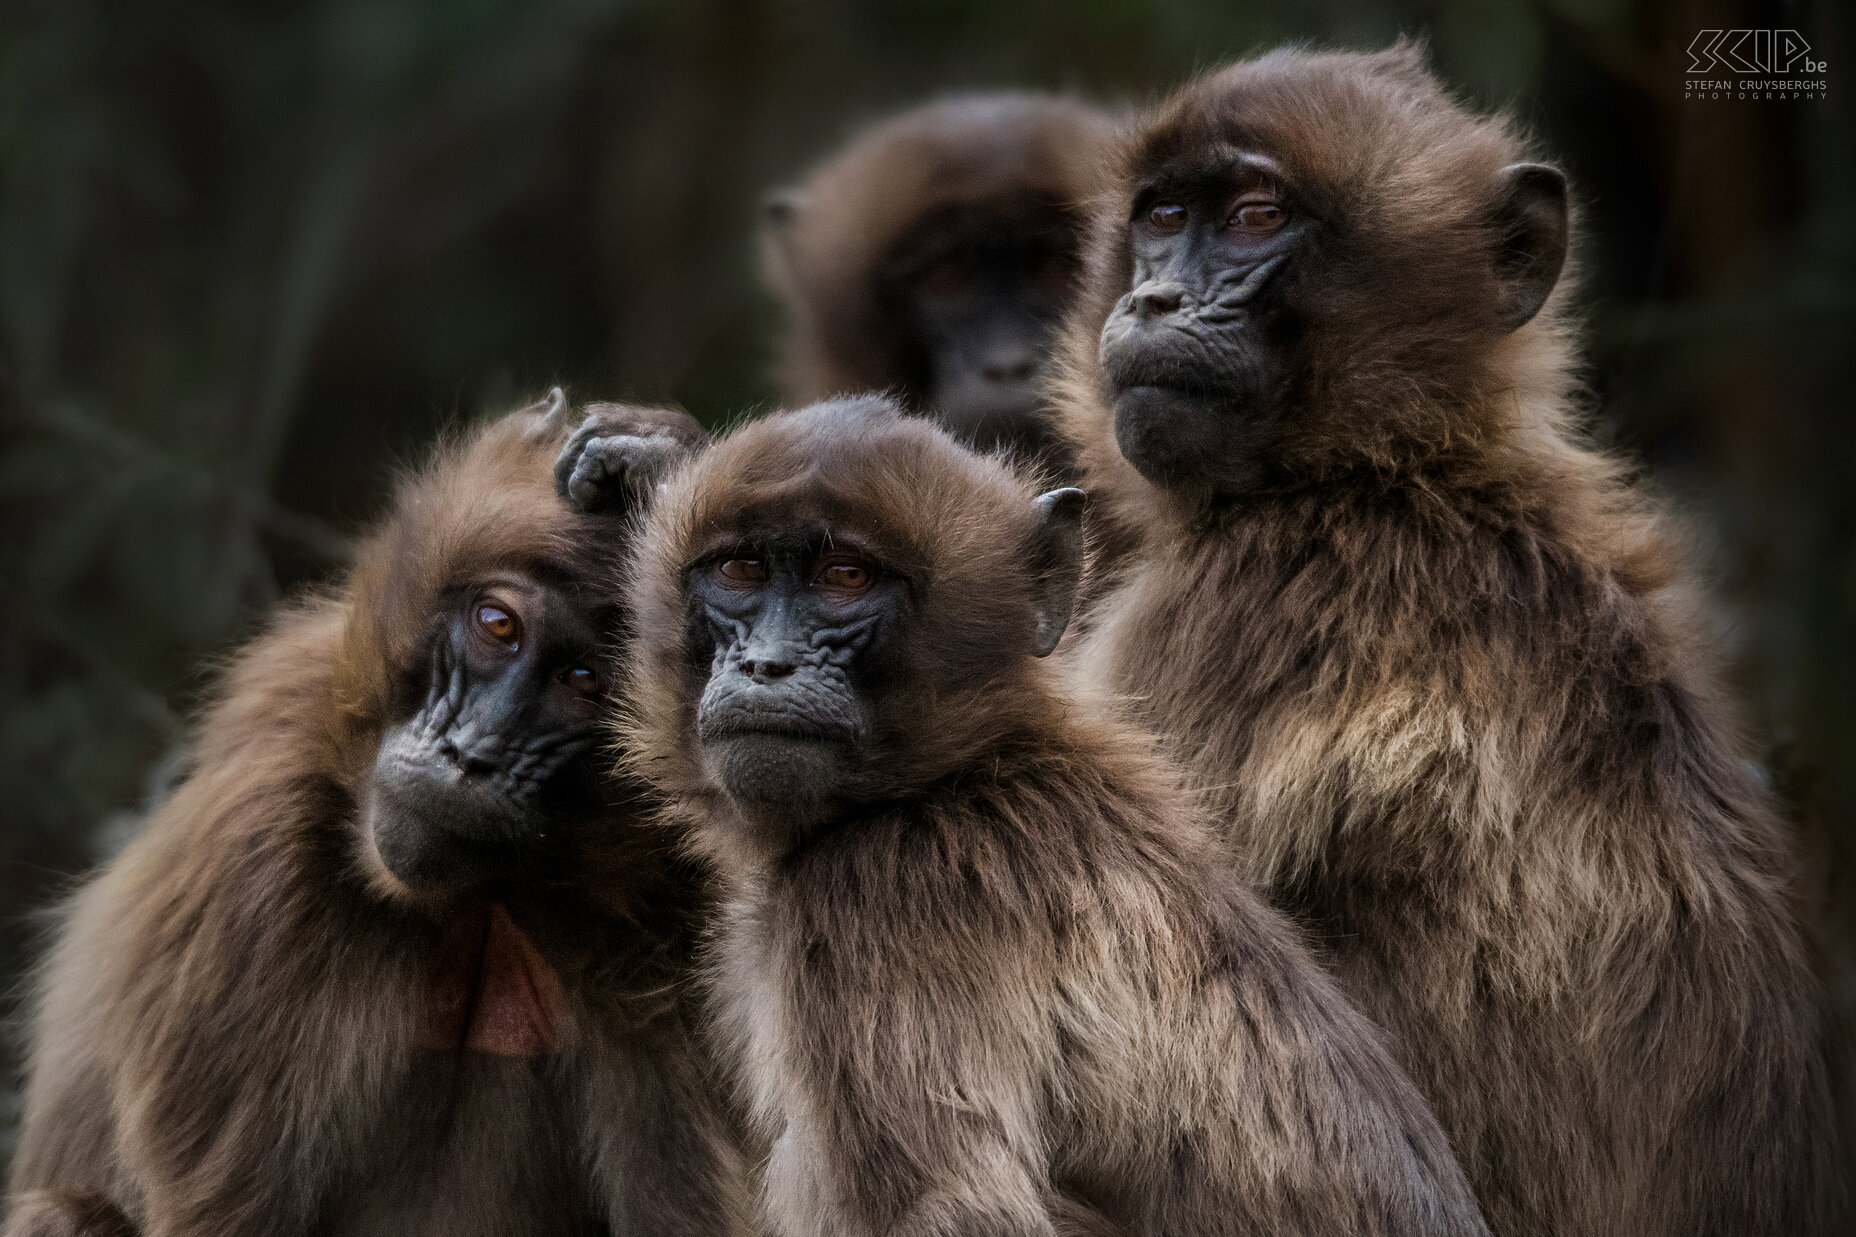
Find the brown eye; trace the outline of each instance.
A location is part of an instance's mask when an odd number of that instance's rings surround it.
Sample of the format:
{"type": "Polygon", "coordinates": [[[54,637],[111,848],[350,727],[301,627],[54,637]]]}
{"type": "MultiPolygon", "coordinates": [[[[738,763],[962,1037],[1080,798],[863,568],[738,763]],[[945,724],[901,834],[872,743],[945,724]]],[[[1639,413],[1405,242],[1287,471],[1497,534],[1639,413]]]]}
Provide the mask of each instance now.
{"type": "Polygon", "coordinates": [[[521,629],[519,621],[513,614],[498,606],[488,603],[479,605],[476,615],[478,627],[488,637],[512,650],[519,648],[521,629]]]}
{"type": "Polygon", "coordinates": [[[1031,280],[1039,289],[1057,298],[1066,296],[1075,278],[1071,262],[1064,254],[1051,254],[1039,260],[1033,269],[1031,280]]]}
{"type": "Polygon", "coordinates": [[[1271,232],[1280,228],[1286,221],[1286,213],[1280,205],[1275,202],[1266,200],[1245,202],[1238,205],[1231,218],[1231,225],[1248,231],[1259,232],[1271,232]]]}
{"type": "Polygon", "coordinates": [[[928,299],[949,300],[964,298],[974,292],[976,284],[975,273],[963,262],[950,260],[938,263],[923,274],[916,283],[919,293],[928,299]]]}
{"type": "Polygon", "coordinates": [[[873,574],[867,566],[852,562],[835,562],[826,564],[819,574],[818,583],[831,590],[848,593],[860,593],[867,589],[873,580],[873,574]]]}
{"type": "Polygon", "coordinates": [[[768,567],[764,560],[744,557],[725,560],[718,567],[718,573],[728,584],[736,586],[745,586],[764,583],[769,579],[768,567]]]}
{"type": "Polygon", "coordinates": [[[594,671],[582,666],[571,666],[561,671],[558,677],[559,681],[581,695],[589,698],[599,696],[603,690],[603,685],[599,677],[594,671]]]}
{"type": "Polygon", "coordinates": [[[1188,221],[1189,216],[1186,208],[1177,204],[1163,203],[1150,208],[1147,217],[1148,224],[1157,231],[1168,234],[1176,233],[1184,229],[1188,221]]]}

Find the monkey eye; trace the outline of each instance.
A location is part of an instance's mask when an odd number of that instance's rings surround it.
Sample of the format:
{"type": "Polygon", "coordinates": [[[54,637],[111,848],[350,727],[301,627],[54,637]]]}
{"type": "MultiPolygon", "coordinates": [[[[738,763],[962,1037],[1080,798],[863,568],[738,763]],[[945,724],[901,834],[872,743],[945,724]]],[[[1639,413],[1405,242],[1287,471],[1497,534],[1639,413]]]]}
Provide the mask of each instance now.
{"type": "Polygon", "coordinates": [[[1055,298],[1066,296],[1075,278],[1072,262],[1068,255],[1060,252],[1052,252],[1041,257],[1032,269],[1031,280],[1040,289],[1055,298]]]}
{"type": "Polygon", "coordinates": [[[574,665],[564,668],[557,676],[557,680],[582,696],[590,698],[596,697],[603,692],[603,684],[597,673],[585,666],[574,665]]]}
{"type": "Polygon", "coordinates": [[[1287,213],[1278,202],[1267,198],[1250,198],[1240,201],[1234,208],[1227,225],[1244,231],[1256,233],[1271,233],[1281,228],[1287,220],[1287,213]]]}
{"type": "Polygon", "coordinates": [[[478,605],[475,616],[478,629],[483,635],[513,651],[519,649],[522,629],[519,619],[510,611],[494,603],[484,602],[478,605]]]}
{"type": "Polygon", "coordinates": [[[874,579],[874,573],[870,567],[856,560],[837,559],[826,561],[821,567],[814,582],[827,589],[847,594],[857,594],[867,591],[874,579]]]}
{"type": "Polygon", "coordinates": [[[1174,203],[1159,203],[1150,208],[1147,214],[1147,222],[1155,231],[1169,235],[1178,233],[1185,228],[1189,219],[1189,212],[1184,206],[1174,203]]]}
{"type": "Polygon", "coordinates": [[[966,262],[953,258],[938,261],[919,276],[916,289],[926,298],[937,300],[952,300],[965,298],[974,292],[976,284],[975,273],[966,262]]]}
{"type": "Polygon", "coordinates": [[[765,560],[751,557],[738,557],[723,560],[716,570],[727,585],[741,587],[765,583],[771,576],[765,560]]]}

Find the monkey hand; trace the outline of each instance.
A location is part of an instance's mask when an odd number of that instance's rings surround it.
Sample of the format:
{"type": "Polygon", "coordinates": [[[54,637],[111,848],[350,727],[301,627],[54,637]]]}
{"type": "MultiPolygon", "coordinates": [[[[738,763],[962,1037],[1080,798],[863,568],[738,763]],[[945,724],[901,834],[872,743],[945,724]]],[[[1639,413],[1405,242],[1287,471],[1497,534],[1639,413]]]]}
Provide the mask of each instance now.
{"type": "Polygon", "coordinates": [[[682,411],[600,403],[588,404],[584,421],[571,436],[557,460],[555,472],[557,493],[575,509],[588,513],[629,508],[645,500],[682,461],[697,452],[708,438],[696,421],[682,411]]]}

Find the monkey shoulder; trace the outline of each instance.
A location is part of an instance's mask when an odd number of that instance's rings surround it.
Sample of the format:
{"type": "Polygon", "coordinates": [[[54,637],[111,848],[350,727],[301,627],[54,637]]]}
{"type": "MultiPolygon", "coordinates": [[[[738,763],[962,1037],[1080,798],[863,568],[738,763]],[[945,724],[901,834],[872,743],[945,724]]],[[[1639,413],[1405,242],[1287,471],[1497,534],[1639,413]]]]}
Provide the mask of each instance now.
{"type": "Polygon", "coordinates": [[[333,771],[340,735],[328,726],[341,692],[340,668],[354,616],[351,598],[329,594],[312,594],[280,607],[261,632],[228,661],[219,676],[216,702],[199,716],[192,782],[202,776],[276,784],[280,769],[333,771]]]}
{"type": "Polygon", "coordinates": [[[836,852],[840,879],[871,882],[887,871],[898,894],[964,919],[959,928],[991,923],[1000,931],[1035,938],[1093,933],[1108,923],[1166,938],[1179,936],[1182,920],[1210,921],[1225,868],[1216,853],[1209,821],[1197,805],[1150,782],[1145,755],[1132,761],[1123,754],[1082,750],[1052,751],[1035,746],[1025,752],[1002,751],[998,770],[962,778],[855,828],[856,843],[836,852]]]}

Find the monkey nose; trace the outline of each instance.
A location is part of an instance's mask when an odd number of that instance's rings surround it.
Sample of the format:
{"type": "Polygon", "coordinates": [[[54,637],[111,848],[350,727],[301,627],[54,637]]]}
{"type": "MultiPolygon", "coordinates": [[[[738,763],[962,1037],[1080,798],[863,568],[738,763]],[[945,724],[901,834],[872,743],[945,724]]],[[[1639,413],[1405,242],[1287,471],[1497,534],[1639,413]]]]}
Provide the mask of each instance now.
{"type": "Polygon", "coordinates": [[[496,773],[500,767],[500,762],[492,758],[485,752],[474,745],[462,745],[453,738],[448,737],[439,742],[438,749],[440,756],[451,762],[461,775],[483,777],[496,773]]]}
{"type": "Polygon", "coordinates": [[[1186,290],[1180,283],[1151,281],[1135,289],[1130,295],[1130,305],[1135,315],[1143,319],[1162,317],[1178,311],[1186,300],[1186,290]]]}
{"type": "Polygon", "coordinates": [[[758,681],[768,681],[788,676],[796,669],[796,662],[789,660],[762,657],[754,659],[743,659],[739,664],[741,672],[758,681]]]}
{"type": "Polygon", "coordinates": [[[1028,354],[1002,358],[989,359],[982,367],[982,374],[989,381],[997,383],[1018,383],[1027,381],[1034,376],[1036,369],[1036,358],[1028,354]]]}

